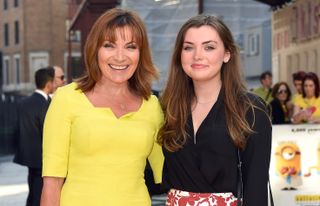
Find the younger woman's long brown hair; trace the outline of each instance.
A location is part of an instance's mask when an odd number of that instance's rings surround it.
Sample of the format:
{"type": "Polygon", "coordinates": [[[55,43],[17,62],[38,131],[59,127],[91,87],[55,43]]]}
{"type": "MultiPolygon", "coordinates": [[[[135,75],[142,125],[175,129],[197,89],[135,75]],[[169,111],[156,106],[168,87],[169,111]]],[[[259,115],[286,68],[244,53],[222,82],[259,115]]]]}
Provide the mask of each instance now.
{"type": "Polygon", "coordinates": [[[195,98],[195,94],[192,80],[183,70],[181,63],[181,53],[186,32],[191,28],[198,28],[202,26],[209,26],[215,29],[218,33],[224,44],[225,49],[230,52],[230,59],[227,63],[223,63],[221,70],[222,90],[226,120],[228,131],[235,145],[240,148],[244,148],[246,141],[246,136],[253,132],[250,123],[246,119],[246,114],[249,109],[253,109],[253,105],[250,101],[246,94],[246,89],[243,83],[240,72],[240,66],[239,53],[232,36],[231,32],[221,20],[213,16],[199,15],[188,20],[182,27],[178,33],[171,61],[171,66],[168,81],[166,87],[160,100],[165,116],[165,121],[163,126],[159,132],[158,140],[168,151],[176,151],[184,145],[188,136],[186,131],[187,119],[191,112],[191,102],[195,98]]]}

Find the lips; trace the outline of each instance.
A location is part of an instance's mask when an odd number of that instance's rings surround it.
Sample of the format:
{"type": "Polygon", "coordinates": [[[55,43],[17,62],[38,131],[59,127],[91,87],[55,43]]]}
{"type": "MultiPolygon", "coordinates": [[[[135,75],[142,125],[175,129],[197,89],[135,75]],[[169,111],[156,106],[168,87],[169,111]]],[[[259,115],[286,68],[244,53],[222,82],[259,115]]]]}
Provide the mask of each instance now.
{"type": "Polygon", "coordinates": [[[208,66],[204,64],[191,64],[191,67],[194,69],[202,69],[208,66]]]}
{"type": "Polygon", "coordinates": [[[128,68],[130,66],[128,65],[118,65],[108,64],[110,68],[114,69],[115,70],[124,70],[128,68]]]}

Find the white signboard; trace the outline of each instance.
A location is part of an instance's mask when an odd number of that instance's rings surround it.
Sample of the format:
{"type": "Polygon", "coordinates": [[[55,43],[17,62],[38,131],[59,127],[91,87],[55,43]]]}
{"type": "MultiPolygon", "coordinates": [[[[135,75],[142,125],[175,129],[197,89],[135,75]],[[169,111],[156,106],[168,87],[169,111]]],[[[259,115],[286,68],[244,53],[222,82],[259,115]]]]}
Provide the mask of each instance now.
{"type": "Polygon", "coordinates": [[[302,125],[282,125],[273,126],[272,139],[272,149],[270,167],[270,180],[275,206],[320,206],[320,125],[300,124],[302,125]]]}

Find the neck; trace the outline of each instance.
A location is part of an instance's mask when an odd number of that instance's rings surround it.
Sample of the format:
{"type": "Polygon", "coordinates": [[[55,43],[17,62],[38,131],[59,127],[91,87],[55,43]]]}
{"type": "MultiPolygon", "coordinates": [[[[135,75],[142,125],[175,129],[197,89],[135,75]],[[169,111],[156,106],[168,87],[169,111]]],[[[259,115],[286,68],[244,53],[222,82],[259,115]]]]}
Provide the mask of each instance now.
{"type": "Polygon", "coordinates": [[[126,82],[122,84],[117,84],[108,82],[104,82],[98,81],[100,82],[97,82],[94,88],[95,91],[100,93],[101,92],[110,96],[115,96],[113,97],[120,95],[126,95],[129,93],[131,93],[129,89],[128,82],[126,82]]]}
{"type": "Polygon", "coordinates": [[[194,87],[196,102],[201,104],[202,103],[210,103],[216,101],[220,91],[222,83],[221,80],[217,80],[219,81],[203,82],[193,82],[194,86],[194,87]]]}
{"type": "Polygon", "coordinates": [[[40,90],[46,94],[49,95],[50,94],[50,90],[49,89],[45,87],[44,89],[37,89],[40,90]]]}

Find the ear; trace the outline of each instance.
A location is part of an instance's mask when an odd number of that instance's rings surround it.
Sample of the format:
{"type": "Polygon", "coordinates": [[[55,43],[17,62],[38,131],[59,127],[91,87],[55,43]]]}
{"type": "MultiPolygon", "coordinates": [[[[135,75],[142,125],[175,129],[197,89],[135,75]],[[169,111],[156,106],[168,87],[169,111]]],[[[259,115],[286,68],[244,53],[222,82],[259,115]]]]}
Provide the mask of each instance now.
{"type": "Polygon", "coordinates": [[[226,63],[230,60],[231,55],[229,51],[226,51],[224,55],[223,62],[226,63]]]}

